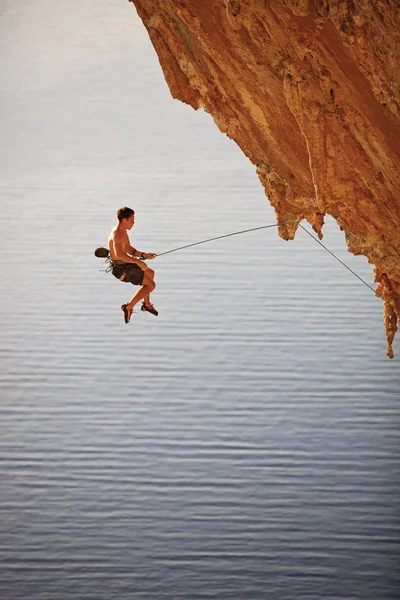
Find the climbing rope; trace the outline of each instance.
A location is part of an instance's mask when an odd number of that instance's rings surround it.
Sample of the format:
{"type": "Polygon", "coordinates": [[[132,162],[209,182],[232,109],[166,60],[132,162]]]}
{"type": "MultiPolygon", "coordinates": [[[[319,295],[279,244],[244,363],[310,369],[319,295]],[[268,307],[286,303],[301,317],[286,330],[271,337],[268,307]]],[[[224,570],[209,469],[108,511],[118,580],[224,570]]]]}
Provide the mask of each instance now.
{"type": "Polygon", "coordinates": [[[167,254],[182,250],[187,248],[221,239],[237,235],[239,235],[268,228],[277,227],[290,224],[297,224],[302,229],[315,241],[358,279],[373,292],[375,296],[381,299],[385,302],[398,314],[397,310],[391,303],[376,292],[372,286],[370,285],[322,243],[318,238],[313,235],[298,221],[291,220],[282,222],[243,230],[207,239],[175,248],[158,254],[157,257],[163,256],[167,254]]]}
{"type": "Polygon", "coordinates": [[[317,238],[308,231],[303,225],[299,224],[299,228],[300,227],[313,239],[321,246],[339,262],[364,284],[371,290],[375,293],[375,290],[364,280],[347,265],[340,259],[331,251],[317,238]]]}
{"type": "Polygon", "coordinates": [[[287,221],[285,222],[262,226],[231,233],[211,238],[200,241],[183,246],[169,250],[163,253],[157,254],[157,258],[158,257],[174,252],[185,249],[190,247],[228,237],[242,234],[263,229],[285,225],[295,222],[293,221],[287,221]]]}
{"type": "Polygon", "coordinates": [[[382,296],[376,293],[373,287],[371,286],[356,273],[323,244],[320,240],[313,235],[302,225],[298,223],[299,227],[301,227],[304,231],[330,254],[340,263],[365,285],[374,293],[374,295],[382,300],[392,308],[398,316],[398,312],[395,306],[387,300],[382,296]]]}

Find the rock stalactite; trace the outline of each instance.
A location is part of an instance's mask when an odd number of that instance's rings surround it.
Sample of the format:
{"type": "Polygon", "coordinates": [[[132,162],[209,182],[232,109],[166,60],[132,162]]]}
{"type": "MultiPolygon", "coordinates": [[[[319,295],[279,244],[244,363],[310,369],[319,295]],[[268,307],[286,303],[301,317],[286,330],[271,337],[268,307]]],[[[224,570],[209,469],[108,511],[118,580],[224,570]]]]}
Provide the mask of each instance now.
{"type": "Polygon", "coordinates": [[[129,0],[134,3],[152,41],[173,97],[210,113],[220,130],[234,140],[253,163],[269,200],[274,207],[278,222],[291,221],[288,225],[279,227],[279,235],[285,239],[293,239],[300,220],[307,219],[321,239],[325,214],[332,215],[345,233],[348,249],[355,254],[364,254],[375,267],[376,292],[384,299],[384,323],[386,328],[388,357],[393,357],[392,344],[400,311],[400,105],[399,101],[400,57],[400,1],[389,0],[129,0]]]}

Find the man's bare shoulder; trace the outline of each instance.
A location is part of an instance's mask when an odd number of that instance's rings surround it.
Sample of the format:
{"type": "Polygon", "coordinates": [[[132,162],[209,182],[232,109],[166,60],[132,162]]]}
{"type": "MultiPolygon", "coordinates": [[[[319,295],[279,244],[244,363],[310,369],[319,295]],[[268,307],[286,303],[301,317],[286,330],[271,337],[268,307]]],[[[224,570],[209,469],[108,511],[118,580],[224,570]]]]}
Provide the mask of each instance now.
{"type": "Polygon", "coordinates": [[[108,248],[111,254],[111,256],[114,260],[116,258],[117,248],[121,245],[121,241],[119,236],[120,232],[117,227],[118,226],[114,227],[110,233],[108,240],[108,248]]]}
{"type": "Polygon", "coordinates": [[[120,237],[121,233],[116,225],[111,231],[109,236],[109,240],[119,239],[117,238],[120,237]]]}
{"type": "Polygon", "coordinates": [[[122,231],[117,227],[115,227],[111,232],[109,238],[109,244],[110,242],[118,246],[123,246],[125,245],[127,241],[127,237],[126,233],[122,231]]]}

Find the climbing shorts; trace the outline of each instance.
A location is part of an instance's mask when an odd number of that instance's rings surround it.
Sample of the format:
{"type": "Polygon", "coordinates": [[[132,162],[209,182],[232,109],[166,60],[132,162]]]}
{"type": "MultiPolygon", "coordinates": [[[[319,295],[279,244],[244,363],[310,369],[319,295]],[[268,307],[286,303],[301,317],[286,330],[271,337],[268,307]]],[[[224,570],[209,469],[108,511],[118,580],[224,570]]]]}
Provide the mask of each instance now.
{"type": "Polygon", "coordinates": [[[137,264],[131,263],[113,263],[111,271],[114,276],[121,281],[122,281],[136,285],[141,285],[143,281],[144,276],[144,272],[137,264]]]}

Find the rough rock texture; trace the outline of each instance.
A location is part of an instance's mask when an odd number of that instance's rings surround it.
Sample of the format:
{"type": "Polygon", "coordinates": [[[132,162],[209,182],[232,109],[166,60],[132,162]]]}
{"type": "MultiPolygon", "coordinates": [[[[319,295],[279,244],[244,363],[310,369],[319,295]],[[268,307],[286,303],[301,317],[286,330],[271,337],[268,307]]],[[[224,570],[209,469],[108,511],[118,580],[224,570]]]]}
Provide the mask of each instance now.
{"type": "Polygon", "coordinates": [[[173,97],[210,113],[218,127],[236,142],[257,168],[257,173],[276,212],[277,222],[292,221],[278,229],[281,238],[292,239],[298,226],[296,221],[306,219],[321,238],[325,213],[333,216],[345,233],[349,250],[355,254],[364,254],[375,267],[376,294],[383,298],[388,357],[393,357],[392,344],[400,311],[400,106],[399,102],[400,46],[400,1],[388,0],[130,0],[134,3],[154,46],[173,97]]]}

